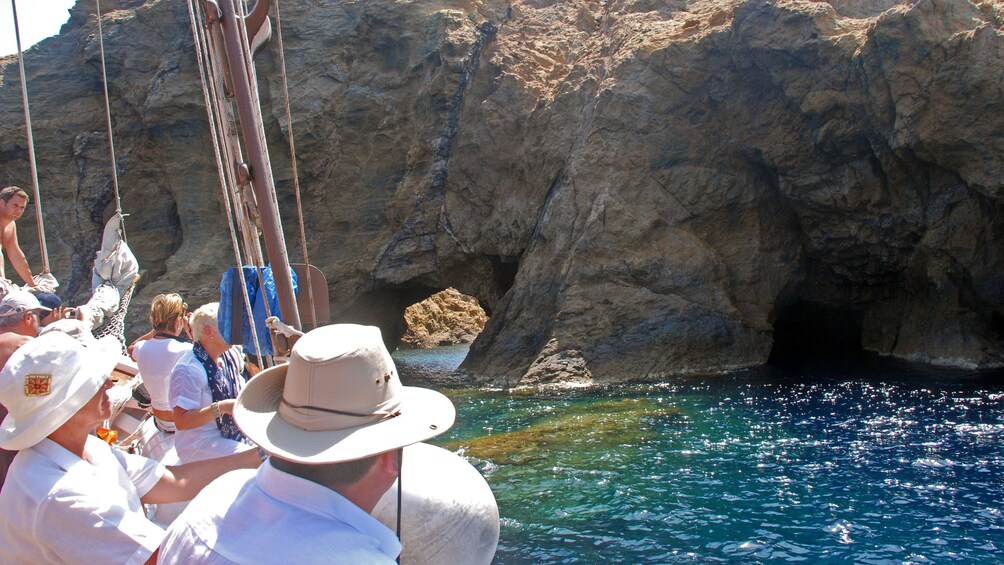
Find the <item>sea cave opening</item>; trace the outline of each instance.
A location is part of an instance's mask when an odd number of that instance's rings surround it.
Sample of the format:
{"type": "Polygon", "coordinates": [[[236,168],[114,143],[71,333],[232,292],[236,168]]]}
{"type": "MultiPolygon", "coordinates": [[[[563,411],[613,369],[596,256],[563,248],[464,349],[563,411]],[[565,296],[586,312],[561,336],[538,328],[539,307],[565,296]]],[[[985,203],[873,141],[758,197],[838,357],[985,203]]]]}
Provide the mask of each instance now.
{"type": "Polygon", "coordinates": [[[402,379],[406,382],[453,382],[453,376],[468,355],[470,345],[484,328],[489,316],[476,297],[464,294],[453,288],[446,288],[406,307],[402,315],[404,330],[392,355],[402,379]]]}
{"type": "Polygon", "coordinates": [[[470,344],[482,330],[489,317],[487,310],[476,297],[464,294],[453,288],[439,289],[422,285],[382,289],[364,293],[347,308],[334,315],[334,322],[367,324],[380,327],[388,350],[407,349],[426,349],[449,345],[470,344]]]}
{"type": "Polygon", "coordinates": [[[784,367],[800,367],[809,364],[839,364],[859,362],[862,358],[862,324],[860,314],[851,309],[805,301],[796,301],[780,310],[773,324],[773,346],[768,359],[768,365],[784,367]]]}
{"type": "Polygon", "coordinates": [[[436,293],[421,301],[407,307],[404,312],[404,321],[407,328],[399,343],[399,349],[423,349],[444,346],[470,344],[483,329],[488,319],[487,313],[475,297],[466,295],[451,287],[436,293]]]}

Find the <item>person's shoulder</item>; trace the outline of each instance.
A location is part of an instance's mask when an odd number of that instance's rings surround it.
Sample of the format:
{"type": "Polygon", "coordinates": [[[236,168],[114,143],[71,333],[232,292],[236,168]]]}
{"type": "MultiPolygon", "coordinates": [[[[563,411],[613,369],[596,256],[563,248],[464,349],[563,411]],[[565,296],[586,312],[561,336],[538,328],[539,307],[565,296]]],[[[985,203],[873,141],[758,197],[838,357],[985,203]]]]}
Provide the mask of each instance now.
{"type": "Polygon", "coordinates": [[[132,353],[134,356],[138,354],[143,350],[147,349],[147,346],[151,340],[140,340],[135,342],[131,345],[132,353]]]}
{"type": "Polygon", "coordinates": [[[186,370],[193,370],[197,368],[201,369],[202,365],[195,356],[191,347],[190,347],[181,352],[174,368],[174,372],[180,372],[186,370]]]}
{"type": "Polygon", "coordinates": [[[0,368],[2,368],[17,349],[34,338],[14,332],[7,332],[0,334],[0,368]]]}
{"type": "Polygon", "coordinates": [[[47,502],[76,499],[86,491],[89,481],[81,481],[66,468],[34,448],[19,451],[11,464],[5,479],[3,493],[17,493],[17,498],[24,502],[31,501],[40,511],[47,502]]]}
{"type": "Polygon", "coordinates": [[[192,515],[207,515],[215,513],[228,511],[241,496],[247,491],[254,488],[255,484],[256,470],[252,469],[238,469],[223,474],[204,487],[189,504],[185,514],[192,515]]]}
{"type": "Polygon", "coordinates": [[[0,344],[6,345],[7,344],[12,344],[18,347],[34,338],[30,336],[24,335],[16,332],[8,331],[9,332],[0,333],[0,344]]]}
{"type": "Polygon", "coordinates": [[[14,220],[10,220],[6,223],[0,220],[0,229],[4,240],[8,239],[11,234],[16,233],[16,224],[14,220]]]}

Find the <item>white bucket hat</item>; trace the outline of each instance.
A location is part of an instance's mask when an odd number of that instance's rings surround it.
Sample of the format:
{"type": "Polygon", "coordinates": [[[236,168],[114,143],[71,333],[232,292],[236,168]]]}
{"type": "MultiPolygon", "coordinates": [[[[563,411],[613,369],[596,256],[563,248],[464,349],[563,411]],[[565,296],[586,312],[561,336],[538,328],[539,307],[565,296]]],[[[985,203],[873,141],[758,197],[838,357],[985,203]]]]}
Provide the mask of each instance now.
{"type": "Polygon", "coordinates": [[[318,464],[357,460],[429,439],[448,430],[455,420],[455,407],[445,395],[429,389],[403,386],[377,327],[350,324],[335,324],[310,331],[298,340],[292,350],[290,363],[268,368],[250,380],[238,396],[233,414],[235,421],[246,436],[267,452],[283,459],[308,464],[318,464]]]}
{"type": "Polygon", "coordinates": [[[0,372],[0,402],[10,411],[0,426],[0,449],[19,450],[33,446],[64,424],[100,390],[119,359],[119,351],[106,347],[107,341],[98,341],[94,347],[86,348],[76,340],[62,333],[54,332],[31,340],[16,350],[0,372]]]}

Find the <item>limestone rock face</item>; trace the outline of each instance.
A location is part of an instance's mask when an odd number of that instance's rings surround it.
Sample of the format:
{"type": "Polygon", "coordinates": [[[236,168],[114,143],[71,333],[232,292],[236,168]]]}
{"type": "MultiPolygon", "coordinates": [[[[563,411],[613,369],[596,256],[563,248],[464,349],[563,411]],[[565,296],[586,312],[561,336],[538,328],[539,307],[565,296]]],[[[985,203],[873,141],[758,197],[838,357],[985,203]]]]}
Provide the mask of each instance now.
{"type": "MultiPolygon", "coordinates": [[[[513,385],[522,379],[609,381],[717,371],[763,364],[790,330],[824,342],[838,325],[864,350],[927,363],[995,368],[1004,364],[1004,118],[1004,0],[568,0],[302,1],[279,3],[293,124],[285,117],[276,43],[258,57],[257,70],[279,199],[294,260],[299,256],[287,136],[294,132],[310,259],[329,279],[332,319],[379,324],[392,345],[404,332],[404,308],[450,286],[476,297],[491,317],[462,368],[479,377],[513,385]]],[[[128,321],[133,335],[145,330],[145,307],[156,293],[178,289],[192,305],[215,299],[222,266],[233,263],[184,1],[122,0],[102,4],[119,177],[129,240],[146,271],[128,321]]],[[[78,298],[85,291],[103,217],[113,206],[92,2],[77,5],[62,33],[27,52],[26,61],[50,258],[65,297],[78,298]]],[[[16,58],[0,61],[0,183],[29,184],[16,58]]],[[[21,243],[38,269],[31,212],[21,222],[21,243]]]]}
{"type": "Polygon", "coordinates": [[[449,288],[405,309],[404,317],[408,330],[401,339],[401,347],[424,348],[448,345],[470,344],[483,329],[488,317],[475,298],[461,294],[455,289],[449,288]]]}

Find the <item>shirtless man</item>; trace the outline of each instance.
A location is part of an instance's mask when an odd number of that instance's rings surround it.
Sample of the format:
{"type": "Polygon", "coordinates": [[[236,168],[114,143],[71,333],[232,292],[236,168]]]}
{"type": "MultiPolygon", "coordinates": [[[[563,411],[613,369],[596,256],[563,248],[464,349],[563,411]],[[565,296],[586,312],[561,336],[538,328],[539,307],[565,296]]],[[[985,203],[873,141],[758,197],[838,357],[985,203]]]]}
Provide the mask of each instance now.
{"type": "MultiPolygon", "coordinates": [[[[18,243],[16,226],[15,221],[21,217],[28,203],[28,194],[17,186],[8,186],[0,191],[0,243],[13,268],[24,283],[30,286],[34,286],[32,274],[26,258],[18,243]]],[[[0,277],[6,278],[2,261],[0,261],[0,277]]]]}

